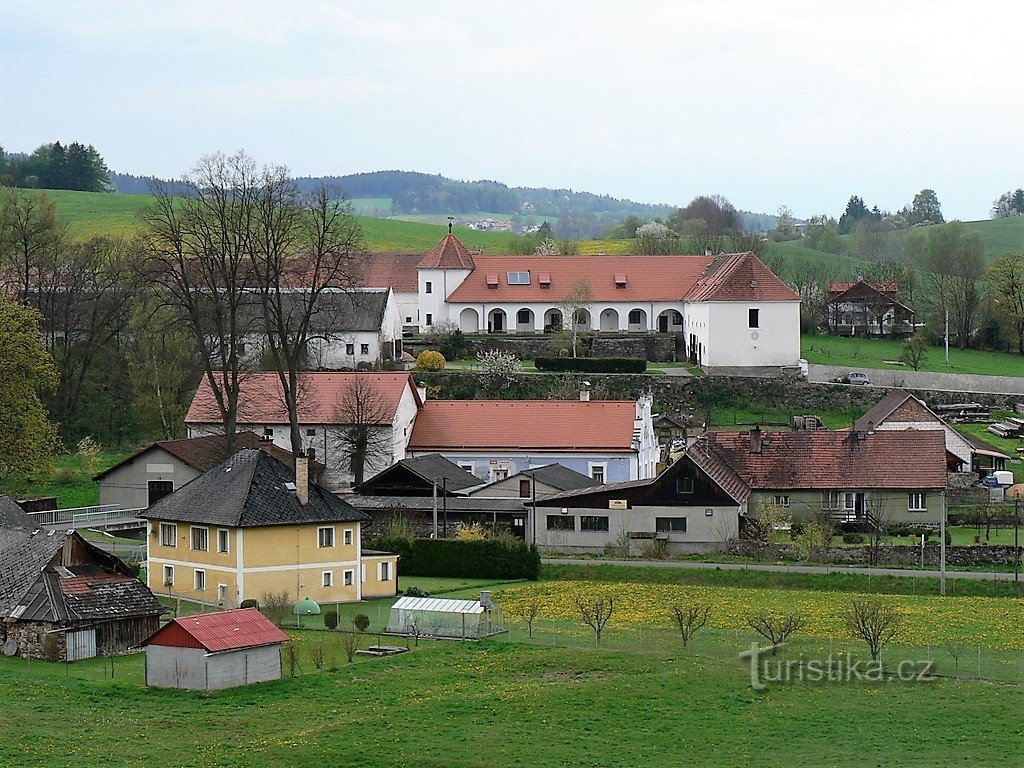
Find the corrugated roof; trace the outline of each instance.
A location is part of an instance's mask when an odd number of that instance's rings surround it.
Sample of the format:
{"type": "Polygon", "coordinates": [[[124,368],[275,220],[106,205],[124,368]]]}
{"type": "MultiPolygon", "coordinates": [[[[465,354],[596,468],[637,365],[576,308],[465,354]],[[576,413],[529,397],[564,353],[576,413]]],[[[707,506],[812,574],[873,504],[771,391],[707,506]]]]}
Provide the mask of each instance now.
{"type": "MultiPolygon", "coordinates": [[[[384,423],[392,423],[404,392],[410,388],[417,403],[421,402],[412,375],[407,372],[303,372],[300,378],[299,419],[301,424],[325,424],[344,423],[346,408],[345,400],[359,383],[368,385],[365,391],[379,397],[384,423]]],[[[241,383],[238,419],[238,424],[288,424],[289,420],[277,372],[252,372],[245,375],[241,383]]],[[[204,375],[185,418],[186,424],[220,424],[221,418],[212,389],[204,375]]]]}
{"type": "Polygon", "coordinates": [[[849,430],[825,431],[766,432],[754,437],[748,432],[736,433],[718,432],[708,434],[709,449],[723,461],[751,488],[768,490],[799,489],[943,489],[947,485],[945,439],[943,430],[876,431],[872,433],[855,433],[849,430]],[[752,439],[760,443],[760,450],[751,450],[752,439]]]}
{"type": "Polygon", "coordinates": [[[291,638],[254,608],[245,608],[214,613],[175,618],[145,641],[144,645],[180,644],[167,639],[173,634],[172,626],[184,631],[207,651],[213,653],[287,642],[291,638]]]}
{"type": "Polygon", "coordinates": [[[418,268],[467,269],[472,271],[475,266],[474,257],[455,235],[449,233],[430,251],[426,254],[418,264],[418,268]]]}
{"type": "Polygon", "coordinates": [[[139,515],[145,518],[231,527],[247,527],[296,524],[365,521],[367,516],[330,492],[313,483],[309,487],[308,503],[302,504],[290,485],[294,486],[295,474],[293,470],[264,452],[252,449],[244,449],[152,505],[139,515]]]}
{"type": "Polygon", "coordinates": [[[464,614],[482,614],[484,610],[483,606],[477,601],[424,597],[411,597],[405,596],[400,598],[392,605],[393,609],[416,611],[464,614]]]}
{"type": "Polygon", "coordinates": [[[561,450],[632,450],[635,413],[635,404],[630,401],[524,401],[502,400],[445,401],[435,400],[425,402],[416,420],[409,446],[411,451],[447,451],[461,449],[490,449],[507,450],[538,449],[561,450]]]}

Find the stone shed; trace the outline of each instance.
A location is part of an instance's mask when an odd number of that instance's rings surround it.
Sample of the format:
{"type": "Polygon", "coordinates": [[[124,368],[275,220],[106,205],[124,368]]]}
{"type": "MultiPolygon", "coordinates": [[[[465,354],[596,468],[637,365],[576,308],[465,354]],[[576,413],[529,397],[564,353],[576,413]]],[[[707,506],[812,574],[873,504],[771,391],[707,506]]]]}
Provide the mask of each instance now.
{"type": "Polygon", "coordinates": [[[281,644],[291,638],[254,608],[248,608],[177,618],[168,623],[146,640],[146,684],[151,686],[206,691],[222,689],[280,678],[282,673],[281,644]]]}

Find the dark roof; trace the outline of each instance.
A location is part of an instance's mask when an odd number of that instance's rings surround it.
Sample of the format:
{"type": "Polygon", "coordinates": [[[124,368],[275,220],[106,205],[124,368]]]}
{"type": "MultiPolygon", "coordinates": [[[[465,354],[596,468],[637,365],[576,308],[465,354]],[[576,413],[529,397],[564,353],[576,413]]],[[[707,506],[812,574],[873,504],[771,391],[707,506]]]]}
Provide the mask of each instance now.
{"type": "MultiPolygon", "coordinates": [[[[437,502],[439,512],[446,507],[449,512],[490,512],[509,513],[522,512],[525,508],[524,502],[517,498],[459,497],[450,497],[443,499],[439,497],[437,502]]],[[[392,510],[433,511],[433,498],[428,496],[356,496],[349,499],[352,505],[361,510],[371,513],[376,510],[392,510]]]]}
{"type": "Polygon", "coordinates": [[[315,484],[310,483],[308,503],[301,504],[295,492],[285,484],[294,486],[295,474],[293,470],[263,451],[246,448],[229,457],[213,468],[154,504],[139,516],[146,518],[232,527],[245,527],[294,524],[365,521],[367,517],[339,497],[315,484]]]}
{"type": "Polygon", "coordinates": [[[12,608],[20,603],[22,598],[29,589],[39,578],[44,569],[61,549],[68,537],[72,535],[71,531],[54,532],[18,527],[0,527],[0,617],[8,616],[12,608]]]}
{"type": "Polygon", "coordinates": [[[741,433],[708,433],[708,448],[753,489],[938,489],[947,487],[944,430],[909,430],[881,430],[869,433],[848,430],[741,433]]]}
{"type": "MultiPolygon", "coordinates": [[[[382,326],[390,288],[367,288],[353,291],[323,291],[317,299],[315,310],[310,319],[310,332],[324,334],[363,331],[379,331],[382,326]]],[[[305,312],[307,299],[304,293],[290,292],[281,295],[281,307],[284,315],[298,317],[305,312]]],[[[248,304],[245,308],[246,317],[243,321],[245,327],[263,328],[262,322],[263,316],[261,307],[257,304],[248,304]]]]}
{"type": "MultiPolygon", "coordinates": [[[[376,486],[381,486],[386,489],[389,485],[389,479],[398,475],[404,468],[422,481],[424,485],[431,486],[436,480],[439,491],[445,486],[449,492],[457,491],[476,486],[481,485],[481,480],[438,453],[429,453],[421,456],[406,458],[397,462],[355,488],[356,492],[376,486]]],[[[408,482],[398,484],[407,486],[408,482]]]]}
{"type": "Polygon", "coordinates": [[[62,623],[84,621],[98,621],[159,615],[167,611],[156,599],[148,587],[135,577],[98,568],[72,568],[48,570],[35,583],[21,601],[27,607],[18,618],[22,620],[62,623]]]}
{"type": "Polygon", "coordinates": [[[4,495],[0,495],[0,527],[9,526],[22,527],[26,527],[30,528],[34,526],[34,522],[31,516],[26,513],[15,501],[4,495]]]}
{"type": "Polygon", "coordinates": [[[736,501],[741,502],[749,497],[751,490],[748,484],[727,464],[718,456],[709,450],[707,441],[700,439],[686,451],[686,455],[695,465],[703,471],[736,501]]]}
{"type": "MultiPolygon", "coordinates": [[[[869,431],[882,422],[909,399],[917,399],[907,391],[900,389],[890,391],[866,413],[854,422],[854,429],[860,431],[869,431]]],[[[923,402],[917,401],[927,410],[923,402]]]]}
{"type": "Polygon", "coordinates": [[[573,489],[589,488],[600,484],[588,476],[570,469],[558,463],[551,463],[523,471],[518,474],[536,477],[537,480],[561,491],[573,489]]]}
{"type": "MultiPolygon", "coordinates": [[[[226,438],[223,434],[186,439],[158,441],[151,444],[92,478],[97,481],[119,468],[134,461],[154,448],[160,448],[186,464],[201,472],[207,471],[221,462],[229,455],[226,438]]],[[[265,451],[290,467],[294,467],[294,457],[291,452],[279,447],[272,442],[261,438],[251,431],[236,432],[234,450],[236,451],[248,448],[255,448],[265,451]]],[[[311,462],[311,470],[315,473],[323,470],[325,466],[316,462],[311,462]]]]}

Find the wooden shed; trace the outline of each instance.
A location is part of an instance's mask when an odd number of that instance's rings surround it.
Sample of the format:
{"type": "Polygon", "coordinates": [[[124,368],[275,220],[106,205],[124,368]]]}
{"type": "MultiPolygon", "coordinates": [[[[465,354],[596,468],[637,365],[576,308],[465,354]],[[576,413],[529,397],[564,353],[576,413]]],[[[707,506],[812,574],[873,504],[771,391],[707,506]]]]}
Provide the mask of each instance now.
{"type": "Polygon", "coordinates": [[[168,623],[146,640],[146,683],[151,686],[209,691],[280,678],[282,673],[281,644],[291,638],[254,608],[247,608],[178,618],[168,623]]]}

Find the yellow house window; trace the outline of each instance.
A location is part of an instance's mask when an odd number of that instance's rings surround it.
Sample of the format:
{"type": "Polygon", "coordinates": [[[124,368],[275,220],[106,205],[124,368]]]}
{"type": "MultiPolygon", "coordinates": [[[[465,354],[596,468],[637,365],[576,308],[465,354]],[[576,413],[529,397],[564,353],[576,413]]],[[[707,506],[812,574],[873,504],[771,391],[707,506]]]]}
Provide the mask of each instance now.
{"type": "Polygon", "coordinates": [[[229,553],[229,531],[226,529],[218,529],[217,534],[217,551],[220,553],[229,553]]]}
{"type": "Polygon", "coordinates": [[[173,586],[174,582],[174,567],[171,565],[163,565],[163,582],[164,586],[173,586]]]}
{"type": "Polygon", "coordinates": [[[379,581],[389,581],[391,578],[391,571],[389,562],[383,562],[378,565],[379,577],[379,581]]]}
{"type": "Polygon", "coordinates": [[[333,571],[323,571],[322,574],[322,587],[333,587],[333,571]]]}
{"type": "Polygon", "coordinates": [[[354,570],[345,570],[343,574],[343,580],[344,586],[354,586],[354,570]]]}
{"type": "Polygon", "coordinates": [[[173,523],[160,523],[160,540],[162,546],[171,547],[176,547],[177,539],[177,526],[173,523]]]}
{"type": "Polygon", "coordinates": [[[334,547],[335,543],[335,530],[333,526],[318,527],[318,547],[323,548],[334,547]]]}
{"type": "Polygon", "coordinates": [[[205,570],[196,569],[194,572],[194,588],[198,591],[204,591],[206,588],[206,574],[205,570]]]}
{"type": "Polygon", "coordinates": [[[208,551],[209,546],[208,539],[209,530],[205,527],[197,527],[193,526],[191,529],[191,549],[197,551],[208,551]]]}
{"type": "Polygon", "coordinates": [[[343,537],[345,546],[351,546],[353,542],[353,533],[352,529],[345,529],[343,537]]]}

